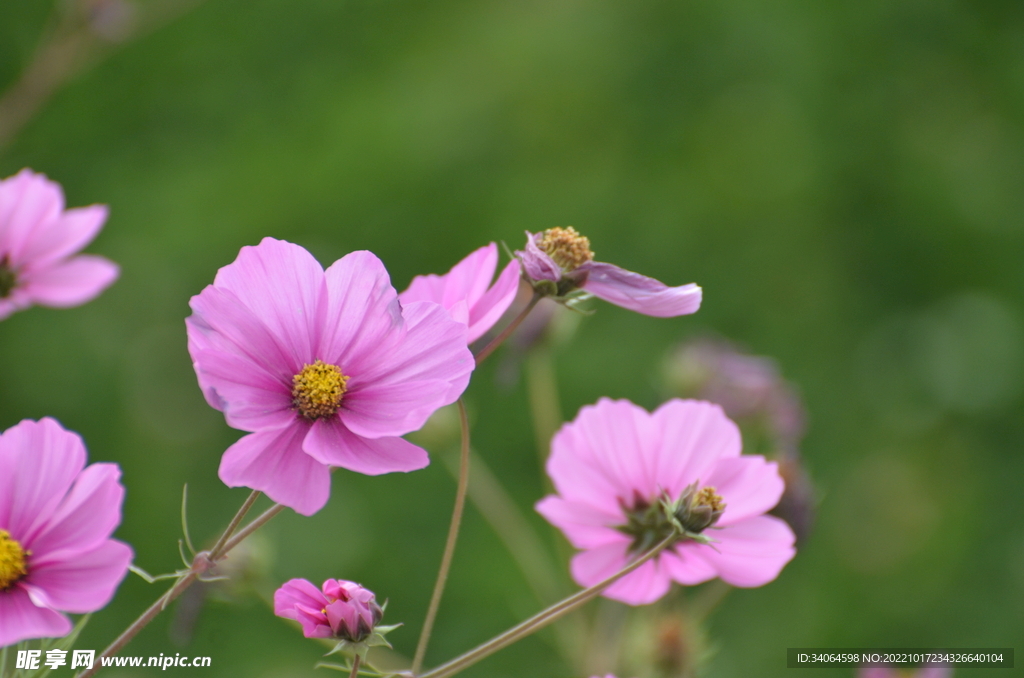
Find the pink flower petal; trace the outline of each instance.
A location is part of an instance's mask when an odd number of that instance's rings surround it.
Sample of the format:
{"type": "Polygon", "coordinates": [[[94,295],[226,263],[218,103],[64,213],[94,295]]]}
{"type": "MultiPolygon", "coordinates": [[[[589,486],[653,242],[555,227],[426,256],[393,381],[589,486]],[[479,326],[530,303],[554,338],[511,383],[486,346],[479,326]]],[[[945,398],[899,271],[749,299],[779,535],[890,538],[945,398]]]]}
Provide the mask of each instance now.
{"type": "Polygon", "coordinates": [[[50,181],[43,175],[24,169],[16,175],[0,182],[0,252],[0,256],[6,255],[15,268],[19,268],[28,263],[23,253],[31,241],[34,233],[41,225],[45,228],[58,219],[64,207],[64,199],[62,190],[58,183],[50,181]]]}
{"type": "MultiPolygon", "coordinates": [[[[190,349],[215,350],[238,355],[258,366],[284,383],[290,384],[293,377],[303,369],[303,359],[289,352],[286,347],[259,318],[254,315],[233,292],[210,285],[189,301],[194,314],[185,320],[190,342],[190,349]]],[[[207,366],[194,352],[191,356],[198,367],[197,374],[202,388],[216,388],[217,380],[206,376],[207,366]]]]}
{"type": "MultiPolygon", "coordinates": [[[[38,555],[32,559],[35,568],[42,562],[56,562],[66,558],[77,559],[80,552],[91,551],[106,542],[121,520],[121,511],[125,490],[119,481],[121,472],[117,465],[108,463],[95,463],[86,468],[79,474],[67,495],[49,518],[45,526],[32,540],[25,543],[25,548],[38,555]]],[[[61,609],[71,609],[56,605],[61,609]]]]}
{"type": "Polygon", "coordinates": [[[36,606],[31,601],[27,592],[20,587],[16,586],[0,592],[0,647],[5,647],[26,639],[60,637],[66,636],[72,629],[72,624],[67,617],[51,609],[36,606]]]}
{"type": "Polygon", "coordinates": [[[410,284],[408,289],[398,297],[403,305],[419,301],[431,301],[449,309],[458,301],[466,301],[469,306],[473,306],[485,293],[493,277],[497,266],[498,256],[497,247],[493,242],[474,251],[459,262],[446,275],[432,275],[416,276],[410,284]]]}
{"type": "Polygon", "coordinates": [[[677,546],[673,549],[668,549],[657,557],[671,579],[683,585],[695,585],[712,579],[718,576],[716,569],[700,556],[700,551],[695,545],[691,546],[684,544],[677,546]]]}
{"type": "Polygon", "coordinates": [[[321,509],[329,499],[330,475],[328,468],[302,451],[302,442],[310,427],[298,421],[295,425],[282,429],[256,432],[242,437],[225,452],[220,465],[219,478],[230,487],[243,486],[262,491],[274,501],[286,505],[302,515],[312,515],[321,509]]]}
{"type": "Polygon", "coordinates": [[[602,596],[632,605],[645,605],[655,602],[667,593],[671,585],[671,579],[661,565],[659,558],[647,562],[631,573],[610,586],[604,592],[602,596]]]}
{"type": "Polygon", "coordinates": [[[218,351],[206,351],[194,350],[193,357],[201,372],[205,386],[218,398],[217,409],[223,410],[228,424],[234,428],[247,431],[281,428],[292,424],[298,415],[292,408],[291,384],[286,384],[284,380],[265,371],[263,367],[242,356],[218,351]]]}
{"type": "Polygon", "coordinates": [[[395,437],[417,430],[422,427],[431,414],[444,404],[451,385],[446,380],[412,381],[397,383],[371,382],[364,387],[353,379],[353,389],[345,395],[338,415],[346,427],[357,435],[368,438],[395,437]]]}
{"type": "Polygon", "coordinates": [[[575,270],[587,273],[587,278],[581,287],[595,296],[621,307],[654,317],[672,317],[694,313],[699,309],[702,295],[701,287],[691,284],[675,287],[670,287],[654,279],[622,269],[611,264],[596,262],[587,262],[575,270]]]}
{"type": "Polygon", "coordinates": [[[398,437],[386,437],[374,439],[363,438],[351,432],[339,421],[332,419],[322,419],[315,422],[305,440],[304,447],[307,454],[321,463],[369,475],[376,475],[393,472],[406,472],[421,469],[429,464],[429,457],[423,449],[398,437]]]}
{"type": "Polygon", "coordinates": [[[502,271],[494,285],[477,301],[472,305],[469,321],[468,341],[472,343],[481,337],[494,326],[511,305],[517,294],[521,276],[521,266],[518,261],[514,260],[509,262],[502,271]]]}
{"type": "Polygon", "coordinates": [[[540,234],[532,234],[527,231],[526,235],[527,239],[524,251],[515,251],[522,264],[522,268],[530,279],[536,281],[547,280],[558,282],[562,277],[562,270],[558,265],[549,255],[539,248],[536,242],[537,238],[540,234]]]}
{"type": "Polygon", "coordinates": [[[243,247],[233,263],[220,269],[214,281],[214,286],[232,292],[258,318],[265,324],[289,354],[309,363],[322,356],[316,352],[320,344],[321,331],[327,318],[326,288],[322,266],[303,248],[291,243],[265,237],[257,247],[243,247]]]}
{"type": "Polygon", "coordinates": [[[360,384],[399,384],[411,382],[445,381],[450,385],[445,393],[424,393],[424,406],[432,399],[434,409],[454,402],[466,388],[475,365],[473,357],[467,346],[465,325],[454,321],[441,306],[428,302],[416,302],[402,308],[406,332],[394,340],[381,343],[366,352],[360,360],[351,363],[352,375],[358,375],[358,384],[353,376],[352,389],[361,388],[360,384]]]}
{"type": "Polygon", "coordinates": [[[78,435],[65,430],[52,418],[44,418],[39,421],[24,420],[0,435],[0,524],[9,531],[14,539],[26,544],[31,543],[42,529],[85,464],[86,456],[84,445],[78,435]]]}
{"type": "Polygon", "coordinates": [[[381,346],[391,346],[401,338],[400,330],[403,324],[401,305],[383,263],[372,252],[358,251],[347,255],[330,266],[325,273],[328,293],[328,311],[318,357],[326,362],[340,366],[344,374],[353,374],[353,365],[362,365],[367,354],[376,354],[381,346]]]}
{"type": "Polygon", "coordinates": [[[551,495],[536,503],[535,509],[550,522],[561,530],[574,547],[582,549],[594,548],[613,542],[621,542],[621,534],[611,526],[624,524],[626,519],[619,513],[604,511],[589,504],[568,501],[558,496],[551,495]]]}
{"type": "Polygon", "coordinates": [[[677,497],[688,484],[697,481],[707,485],[706,479],[720,458],[739,457],[741,450],[741,438],[739,430],[733,422],[727,418],[719,406],[708,402],[689,400],[670,400],[652,414],[655,444],[652,457],[656,462],[652,471],[656,484],[669,492],[671,496],[677,497]]]}
{"type": "Polygon", "coordinates": [[[784,492],[785,485],[778,472],[777,462],[769,462],[759,456],[741,456],[739,457],[720,459],[702,482],[706,485],[713,486],[726,503],[726,509],[715,526],[725,527],[765,513],[776,505],[784,492]]]}
{"type": "Polygon", "coordinates": [[[39,304],[52,307],[63,308],[80,305],[94,298],[115,281],[119,275],[119,267],[107,259],[91,255],[80,255],[66,261],[26,274],[23,285],[26,295],[39,304]]]}
{"type": "MultiPolygon", "coordinates": [[[[658,564],[656,559],[646,563],[607,588],[602,595],[632,605],[639,605],[651,603],[663,596],[669,590],[670,582],[669,577],[658,564]]],[[[587,587],[592,586],[612,575],[626,566],[628,562],[626,549],[629,543],[628,537],[623,536],[623,541],[584,551],[573,557],[570,567],[574,579],[579,585],[587,587]]]]}
{"type": "Polygon", "coordinates": [[[283,584],[274,594],[274,611],[275,615],[285,618],[297,620],[299,616],[295,608],[298,604],[313,609],[323,608],[329,602],[317,587],[306,579],[294,578],[283,584]]]}
{"type": "Polygon", "coordinates": [[[763,585],[775,579],[781,570],[795,555],[794,543],[796,538],[789,526],[783,520],[770,516],[763,515],[750,518],[720,530],[708,530],[706,535],[717,541],[713,546],[692,544],[686,546],[700,549],[700,556],[716,569],[722,579],[728,583],[738,587],[755,587],[763,585]]]}
{"type": "Polygon", "coordinates": [[[75,613],[93,612],[103,607],[111,600],[117,587],[126,575],[133,556],[132,549],[122,542],[107,539],[90,552],[77,552],[66,560],[52,560],[44,556],[39,564],[33,557],[28,577],[18,584],[28,592],[31,599],[38,605],[75,613]]]}
{"type": "Polygon", "coordinates": [[[102,228],[109,214],[108,208],[104,204],[66,210],[58,219],[38,225],[31,235],[22,255],[26,263],[26,271],[39,270],[76,253],[90,243],[97,235],[102,228]]]}

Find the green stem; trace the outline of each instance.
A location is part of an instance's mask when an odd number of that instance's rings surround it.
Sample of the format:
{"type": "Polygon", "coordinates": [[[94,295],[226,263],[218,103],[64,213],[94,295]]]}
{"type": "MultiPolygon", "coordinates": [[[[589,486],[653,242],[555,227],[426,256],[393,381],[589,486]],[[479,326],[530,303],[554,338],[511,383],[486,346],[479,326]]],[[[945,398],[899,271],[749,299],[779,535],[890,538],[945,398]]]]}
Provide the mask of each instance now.
{"type": "Polygon", "coordinates": [[[349,678],[356,678],[358,677],[361,660],[359,655],[355,654],[354,656],[352,668],[349,678]]]}
{"type": "Polygon", "coordinates": [[[422,666],[432,629],[447,580],[461,522],[469,478],[469,464],[470,434],[467,413],[462,399],[458,400],[461,430],[460,463],[455,503],[442,560],[433,592],[412,664],[412,674],[416,674],[422,666]]]}
{"type": "Polygon", "coordinates": [[[581,591],[549,607],[527,620],[456,658],[417,677],[419,678],[445,678],[454,675],[494,653],[548,625],[600,595],[606,588],[646,563],[677,539],[677,535],[673,533],[643,555],[616,573],[595,585],[581,591]]]}
{"type": "Polygon", "coordinates": [[[535,291],[530,301],[520,314],[511,322],[474,357],[477,367],[511,335],[514,331],[544,296],[535,291]]]}
{"type": "Polygon", "coordinates": [[[127,644],[174,600],[187,590],[196,580],[214,564],[221,559],[250,534],[260,527],[286,507],[277,503],[254,520],[231,538],[231,534],[260,493],[253,491],[217,542],[220,547],[219,551],[201,553],[196,556],[189,571],[181,576],[168,591],[159,598],[105,649],[96,659],[92,668],[78,674],[75,678],[88,678],[96,674],[102,667],[102,659],[116,655],[127,644]]]}

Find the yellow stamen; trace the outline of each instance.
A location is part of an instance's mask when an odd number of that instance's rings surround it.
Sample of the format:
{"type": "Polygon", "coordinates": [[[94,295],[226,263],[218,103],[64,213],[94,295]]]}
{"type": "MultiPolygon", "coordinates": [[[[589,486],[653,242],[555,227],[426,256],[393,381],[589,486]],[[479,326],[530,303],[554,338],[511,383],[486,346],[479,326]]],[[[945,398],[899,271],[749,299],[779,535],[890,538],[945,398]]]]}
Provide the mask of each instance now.
{"type": "Polygon", "coordinates": [[[31,553],[23,549],[19,542],[11,538],[8,531],[0,529],[0,591],[5,590],[27,575],[27,567],[26,558],[31,553]]]}
{"type": "Polygon", "coordinates": [[[706,486],[699,491],[694,503],[698,506],[709,506],[714,511],[723,511],[725,507],[724,498],[716,493],[716,488],[712,486],[706,486]]]}
{"type": "Polygon", "coordinates": [[[343,374],[338,366],[322,362],[319,358],[312,364],[306,364],[301,372],[293,377],[293,405],[303,417],[313,420],[334,415],[340,407],[349,377],[343,374]]]}
{"type": "Polygon", "coordinates": [[[594,254],[591,250],[588,238],[579,234],[572,226],[564,228],[556,227],[545,230],[537,246],[551,257],[562,270],[567,273],[577,268],[584,263],[593,260],[594,254]]]}

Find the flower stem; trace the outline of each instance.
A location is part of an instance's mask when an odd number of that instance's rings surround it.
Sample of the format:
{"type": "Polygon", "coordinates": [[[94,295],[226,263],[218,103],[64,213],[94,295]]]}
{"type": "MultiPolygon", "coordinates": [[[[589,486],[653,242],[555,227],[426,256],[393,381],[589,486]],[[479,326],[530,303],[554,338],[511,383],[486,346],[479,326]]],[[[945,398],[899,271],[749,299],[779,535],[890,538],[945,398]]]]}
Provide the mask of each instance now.
{"type": "Polygon", "coordinates": [[[351,673],[349,678],[357,678],[359,673],[360,664],[361,662],[359,654],[355,654],[354,656],[351,673]]]}
{"type": "Polygon", "coordinates": [[[475,355],[475,363],[478,366],[496,349],[509,337],[543,297],[543,295],[535,291],[530,301],[517,317],[510,322],[503,330],[482,349],[475,355]]]}
{"type": "Polygon", "coordinates": [[[555,621],[601,594],[606,588],[635,570],[654,557],[679,537],[674,533],[619,571],[595,585],[581,591],[549,607],[527,620],[456,658],[444,664],[418,676],[418,678],[446,678],[463,670],[503,648],[516,642],[555,621]]]}
{"type": "Polygon", "coordinates": [[[188,589],[203,573],[207,571],[250,534],[260,527],[286,507],[280,504],[276,504],[251,522],[231,538],[232,534],[260,493],[253,491],[236,514],[218,540],[214,550],[197,554],[190,569],[177,579],[174,584],[114,640],[96,659],[92,668],[78,674],[75,678],[89,678],[100,670],[103,658],[114,656],[173,601],[188,589]]]}
{"type": "Polygon", "coordinates": [[[467,414],[463,401],[458,399],[461,430],[460,462],[456,496],[450,526],[440,567],[432,596],[413,660],[412,673],[416,674],[422,666],[430,636],[450,569],[464,508],[469,478],[470,434],[467,414]]]}

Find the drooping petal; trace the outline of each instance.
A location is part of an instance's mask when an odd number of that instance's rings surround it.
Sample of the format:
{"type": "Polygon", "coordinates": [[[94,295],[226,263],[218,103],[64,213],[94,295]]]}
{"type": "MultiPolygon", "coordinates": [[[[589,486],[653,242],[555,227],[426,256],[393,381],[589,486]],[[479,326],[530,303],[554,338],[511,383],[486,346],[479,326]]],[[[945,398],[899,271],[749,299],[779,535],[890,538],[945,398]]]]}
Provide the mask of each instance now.
{"type": "Polygon", "coordinates": [[[96,297],[119,277],[119,266],[102,257],[91,255],[80,255],[63,262],[26,274],[23,286],[26,295],[36,303],[57,308],[73,307],[84,303],[96,297]]]}
{"type": "Polygon", "coordinates": [[[69,557],[77,559],[77,553],[94,550],[108,539],[121,520],[121,508],[125,492],[120,482],[121,471],[117,465],[109,463],[97,463],[91,465],[78,474],[73,486],[39,533],[30,541],[26,541],[25,547],[33,552],[33,562],[35,567],[41,562],[55,562],[69,557]]]}
{"type": "Polygon", "coordinates": [[[665,403],[652,414],[655,444],[652,449],[653,473],[658,485],[675,497],[688,485],[697,481],[707,484],[706,479],[720,459],[740,456],[742,443],[739,429],[724,413],[718,405],[702,401],[674,399],[665,403]]]}
{"type": "Polygon", "coordinates": [[[782,520],[772,516],[762,515],[754,517],[719,530],[708,530],[706,534],[716,541],[713,548],[708,545],[692,545],[700,550],[700,556],[715,568],[721,578],[728,583],[738,587],[757,587],[774,580],[785,565],[795,554],[794,543],[796,538],[789,526],[782,520]]]}
{"type": "Polygon", "coordinates": [[[536,240],[538,236],[527,231],[526,233],[527,239],[524,251],[515,251],[522,263],[522,267],[527,276],[534,281],[547,280],[557,282],[562,278],[562,270],[550,256],[538,247],[536,240]]]}
{"type": "Polygon", "coordinates": [[[44,418],[39,421],[24,420],[0,435],[0,523],[18,541],[29,545],[44,527],[76,477],[85,465],[86,454],[83,442],[77,434],[64,429],[52,418],[44,418]]]}
{"type": "Polygon", "coordinates": [[[302,443],[309,429],[308,425],[297,421],[294,425],[282,429],[256,432],[242,437],[224,453],[219,470],[220,479],[230,487],[242,486],[261,491],[276,502],[286,505],[302,515],[312,515],[321,509],[329,499],[330,475],[327,467],[302,451],[302,443]]]}
{"type": "Polygon", "coordinates": [[[776,505],[784,492],[785,485],[778,472],[778,463],[766,461],[762,456],[750,456],[719,459],[702,484],[714,486],[718,494],[722,496],[726,504],[725,511],[715,525],[722,527],[738,523],[748,518],[766,513],[776,505]]]}
{"type": "Polygon", "coordinates": [[[494,285],[478,300],[474,303],[470,311],[468,341],[472,343],[481,337],[494,326],[511,305],[517,295],[521,274],[521,265],[516,259],[508,263],[502,271],[494,285]]]}
{"type": "Polygon", "coordinates": [[[271,238],[264,238],[257,247],[243,247],[235,261],[219,270],[213,285],[231,292],[258,318],[266,325],[289,354],[298,360],[311,362],[322,356],[316,355],[327,316],[326,287],[323,269],[311,254],[300,246],[271,238]]]}
{"type": "Polygon", "coordinates": [[[383,345],[390,346],[400,340],[403,324],[402,309],[383,263],[369,251],[355,251],[338,260],[327,269],[325,276],[327,288],[328,308],[323,335],[317,358],[339,366],[345,374],[358,374],[354,366],[362,364],[366,355],[374,353],[383,345]]]}
{"type": "Polygon", "coordinates": [[[621,542],[621,533],[617,532],[613,526],[626,523],[622,515],[601,510],[589,504],[568,501],[558,496],[550,495],[539,501],[535,506],[536,510],[551,523],[563,531],[568,540],[574,547],[582,549],[594,548],[613,542],[621,542]]]}
{"type": "Polygon", "coordinates": [[[91,551],[74,553],[70,558],[57,560],[47,559],[45,555],[39,561],[33,556],[28,577],[20,583],[35,604],[74,613],[84,613],[96,611],[106,605],[127,573],[133,557],[133,550],[122,542],[108,539],[91,551]]]}
{"type": "Polygon", "coordinates": [[[589,262],[582,265],[577,269],[578,273],[586,272],[586,280],[580,287],[595,296],[616,305],[647,315],[657,317],[672,317],[694,313],[699,309],[702,293],[701,288],[694,283],[677,287],[670,287],[654,279],[606,263],[589,262]]]}
{"type": "Polygon", "coordinates": [[[352,433],[337,419],[320,419],[315,422],[305,440],[303,448],[310,457],[323,464],[339,467],[368,475],[376,475],[394,472],[406,472],[421,469],[429,464],[429,458],[425,450],[399,437],[365,438],[352,433]]]}
{"type": "Polygon", "coordinates": [[[72,624],[67,617],[49,608],[39,607],[32,603],[27,592],[19,586],[15,586],[0,593],[0,647],[5,647],[26,639],[62,637],[71,632],[72,624]]]}

